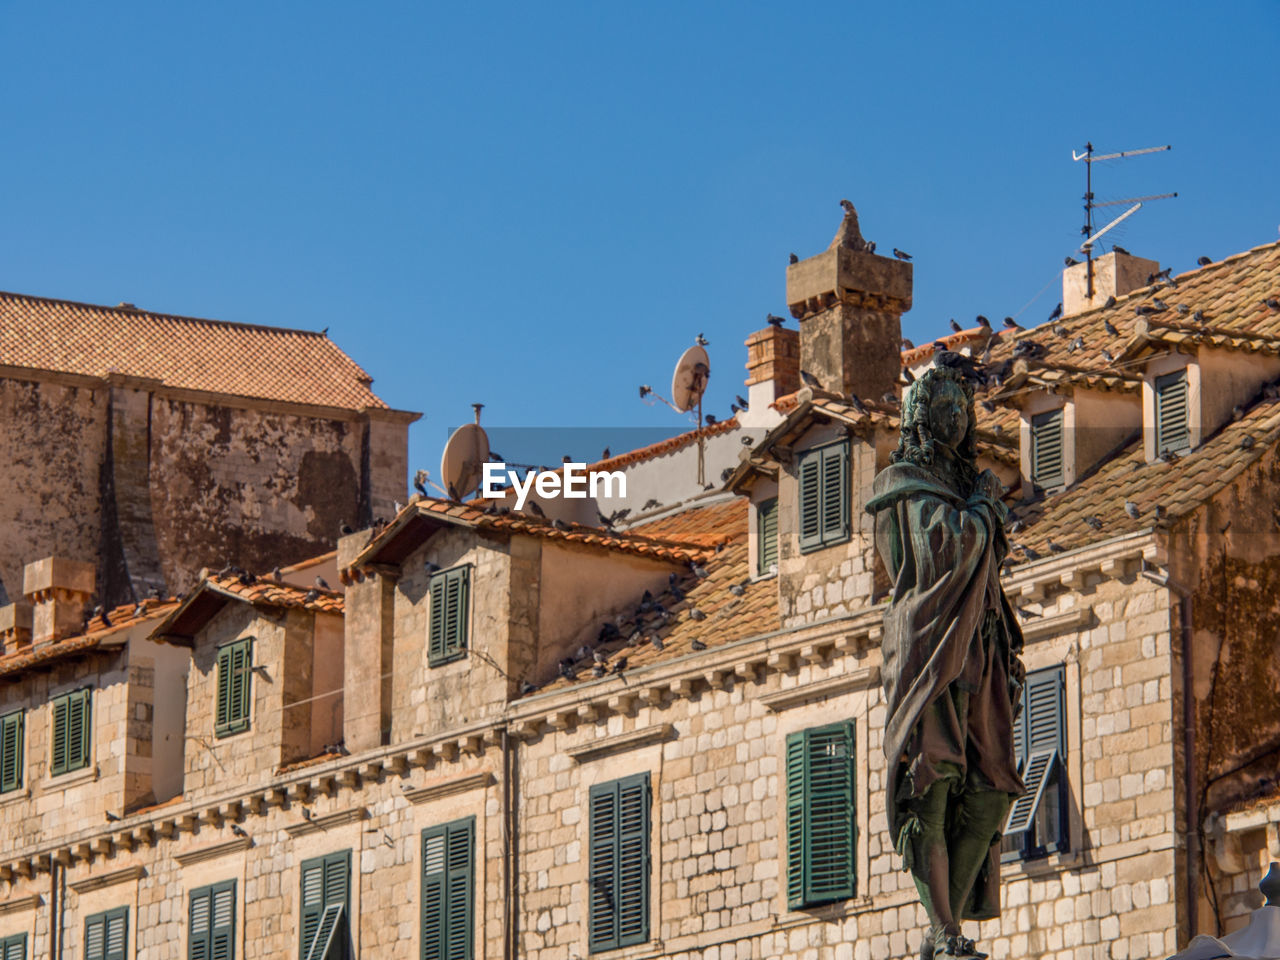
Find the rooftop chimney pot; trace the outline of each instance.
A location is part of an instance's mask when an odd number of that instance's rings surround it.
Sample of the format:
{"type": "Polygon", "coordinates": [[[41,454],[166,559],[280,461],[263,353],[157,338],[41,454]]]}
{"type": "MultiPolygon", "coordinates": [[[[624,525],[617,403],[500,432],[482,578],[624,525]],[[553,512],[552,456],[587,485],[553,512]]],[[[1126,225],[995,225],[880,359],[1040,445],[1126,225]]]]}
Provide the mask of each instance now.
{"type": "Polygon", "coordinates": [[[33,643],[38,644],[76,635],[82,626],[84,610],[93,595],[95,586],[95,569],[93,564],[75,561],[59,557],[49,557],[25,565],[23,573],[23,593],[32,610],[31,638],[33,643]]]}
{"type": "Polygon", "coordinates": [[[1088,261],[1065,268],[1063,275],[1063,316],[1068,317],[1103,306],[1110,297],[1120,297],[1147,285],[1148,277],[1160,270],[1159,262],[1113,251],[1092,260],[1093,278],[1093,298],[1088,297],[1088,261]]]}

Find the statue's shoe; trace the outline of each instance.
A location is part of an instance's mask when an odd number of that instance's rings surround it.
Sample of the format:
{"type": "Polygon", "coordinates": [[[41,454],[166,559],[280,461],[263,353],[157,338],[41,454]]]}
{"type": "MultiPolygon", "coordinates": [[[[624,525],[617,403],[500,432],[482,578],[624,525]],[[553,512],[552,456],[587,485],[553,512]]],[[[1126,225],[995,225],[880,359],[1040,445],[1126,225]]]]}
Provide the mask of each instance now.
{"type": "Polygon", "coordinates": [[[958,960],[987,960],[988,954],[978,951],[974,941],[960,935],[945,935],[935,944],[931,944],[930,960],[937,955],[958,960]]]}

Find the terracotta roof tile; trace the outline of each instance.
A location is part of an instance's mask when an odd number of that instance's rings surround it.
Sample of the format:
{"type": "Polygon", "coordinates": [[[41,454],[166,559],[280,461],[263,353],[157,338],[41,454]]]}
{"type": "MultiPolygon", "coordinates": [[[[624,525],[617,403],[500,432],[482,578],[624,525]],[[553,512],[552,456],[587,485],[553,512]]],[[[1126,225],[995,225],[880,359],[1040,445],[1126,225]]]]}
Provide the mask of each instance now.
{"type": "Polygon", "coordinates": [[[204,582],[211,588],[255,605],[289,608],[300,608],[320,612],[341,614],[345,611],[343,593],[315,588],[310,589],[266,578],[259,578],[248,584],[242,583],[237,577],[210,577],[204,582]]]}
{"type": "Polygon", "coordinates": [[[747,521],[748,502],[745,497],[735,497],[729,500],[693,509],[686,509],[632,526],[628,531],[652,537],[700,544],[713,547],[730,541],[744,529],[747,521]]]}
{"type": "Polygon", "coordinates": [[[163,601],[148,599],[139,605],[131,604],[123,605],[107,612],[106,617],[96,616],[87,620],[82,634],[17,649],[0,657],[0,677],[16,676],[31,668],[51,663],[110,644],[112,637],[140,623],[162,619],[178,608],[178,600],[172,599],[163,601]]]}
{"type": "Polygon", "coordinates": [[[152,313],[0,292],[0,364],[98,377],[113,373],[158,380],[171,387],[286,402],[349,408],[387,408],[370,388],[373,379],[322,333],[152,313]]]}

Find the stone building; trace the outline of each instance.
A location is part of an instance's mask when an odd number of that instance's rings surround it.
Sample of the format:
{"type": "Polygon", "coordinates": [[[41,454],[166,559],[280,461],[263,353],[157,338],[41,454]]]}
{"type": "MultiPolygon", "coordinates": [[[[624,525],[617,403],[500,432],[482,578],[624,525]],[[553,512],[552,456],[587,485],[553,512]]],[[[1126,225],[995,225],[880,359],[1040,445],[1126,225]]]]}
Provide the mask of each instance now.
{"type": "Polygon", "coordinates": [[[332,549],[343,523],[357,529],[394,513],[394,502],[405,499],[408,424],[418,416],[391,410],[371,390],[372,379],[323,334],[151,313],[127,303],[106,307],[0,292],[0,600],[20,600],[23,565],[52,553],[95,565],[98,600],[109,606],[188,590],[200,566],[268,569],[332,549]]]}
{"type": "MultiPolygon", "coordinates": [[[[874,552],[864,508],[871,479],[896,446],[901,369],[928,363],[927,354],[898,352],[900,314],[911,306],[911,269],[838,238],[829,251],[789,269],[788,299],[800,333],[752,334],[750,365],[774,410],[758,437],[736,423],[715,432],[742,452],[722,486],[651,510],[623,530],[514,512],[496,504],[416,498],[389,520],[338,542],[334,592],[297,577],[205,576],[183,600],[123,607],[83,631],[28,637],[0,610],[4,789],[0,797],[0,945],[9,957],[366,957],[866,960],[915,955],[925,919],[887,834],[879,641],[888,579],[874,552]],[[800,364],[820,386],[795,387],[800,364]],[[180,710],[181,753],[169,744],[180,710]]],[[[1031,789],[1005,824],[1002,917],[971,930],[994,957],[1131,958],[1168,956],[1194,933],[1232,930],[1255,904],[1262,863],[1276,855],[1280,529],[1279,401],[1280,245],[1267,245],[1175,277],[1104,258],[1094,279],[1104,303],[1082,302],[1075,273],[1064,276],[1065,316],[1037,329],[969,330],[943,339],[996,373],[976,404],[979,458],[1007,484],[1015,549],[1002,579],[1023,620],[1028,688],[1016,749],[1031,789]]],[[[59,605],[92,590],[89,569],[53,563],[27,568],[34,624],[59,623],[59,605]]],[[[633,455],[622,467],[639,470],[689,447],[689,438],[633,455]]]]}

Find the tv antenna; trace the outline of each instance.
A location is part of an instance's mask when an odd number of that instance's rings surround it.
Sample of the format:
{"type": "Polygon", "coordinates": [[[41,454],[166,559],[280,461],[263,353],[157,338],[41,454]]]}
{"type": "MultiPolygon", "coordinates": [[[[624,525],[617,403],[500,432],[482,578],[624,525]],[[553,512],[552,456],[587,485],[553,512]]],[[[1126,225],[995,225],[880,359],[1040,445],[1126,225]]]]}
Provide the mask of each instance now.
{"type": "Polygon", "coordinates": [[[441,477],[448,499],[459,502],[468,494],[479,487],[484,465],[491,458],[487,434],[479,424],[482,403],[472,403],[476,422],[458,427],[446,443],[442,456],[441,467],[441,477]]]}
{"type": "Polygon", "coordinates": [[[1086,185],[1085,202],[1086,222],[1080,231],[1085,238],[1079,250],[1086,255],[1087,298],[1092,299],[1094,295],[1094,280],[1092,264],[1094,244],[1105,234],[1140,209],[1144,203],[1156,200],[1178,197],[1176,192],[1095,203],[1092,187],[1092,163],[1127,158],[1171,150],[1169,145],[1096,155],[1092,143],[1087,141],[1084,153],[1072,151],[1073,161],[1084,161],[1086,165],[1086,185]],[[1133,204],[1131,208],[1094,233],[1094,209],[1118,205],[1133,204]]]}

